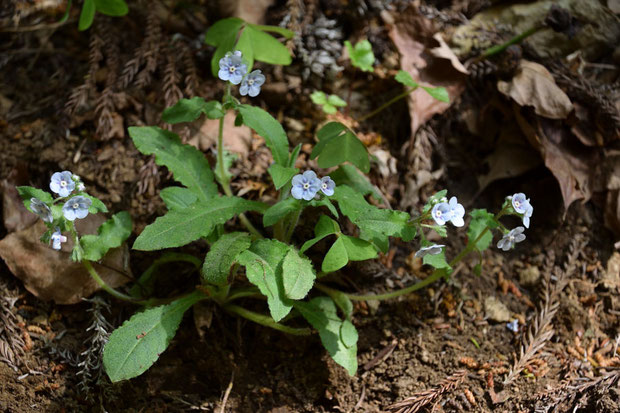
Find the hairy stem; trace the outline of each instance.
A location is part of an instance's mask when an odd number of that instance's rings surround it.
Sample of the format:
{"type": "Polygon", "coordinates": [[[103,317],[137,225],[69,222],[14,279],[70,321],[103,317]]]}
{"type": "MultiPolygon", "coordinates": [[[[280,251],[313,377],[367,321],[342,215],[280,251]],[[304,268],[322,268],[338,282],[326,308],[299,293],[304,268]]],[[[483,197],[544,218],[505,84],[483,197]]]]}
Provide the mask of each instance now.
{"type": "Polygon", "coordinates": [[[284,242],[289,243],[293,233],[299,221],[302,211],[302,207],[299,207],[295,213],[293,214],[295,214],[292,220],[285,237],[284,242]]]}
{"type": "Polygon", "coordinates": [[[308,328],[297,328],[289,327],[274,321],[271,317],[251,311],[236,305],[229,304],[222,307],[226,310],[261,325],[275,329],[290,334],[300,336],[310,335],[312,331],[308,328]]]}

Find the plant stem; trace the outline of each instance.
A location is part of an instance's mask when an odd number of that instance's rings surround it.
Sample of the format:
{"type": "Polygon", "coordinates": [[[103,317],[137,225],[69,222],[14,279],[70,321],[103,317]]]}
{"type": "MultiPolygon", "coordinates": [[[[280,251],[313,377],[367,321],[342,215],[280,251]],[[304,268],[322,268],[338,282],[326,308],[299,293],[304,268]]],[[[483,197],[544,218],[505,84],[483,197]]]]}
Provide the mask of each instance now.
{"type": "Polygon", "coordinates": [[[291,225],[290,225],[286,234],[284,242],[289,243],[293,233],[299,221],[302,211],[302,207],[300,206],[295,213],[293,220],[291,221],[291,225]]]}
{"type": "Polygon", "coordinates": [[[545,27],[544,25],[539,25],[533,27],[514,37],[502,44],[493,46],[485,50],[480,56],[477,60],[482,60],[491,56],[499,53],[503,51],[513,44],[521,43],[525,39],[530,36],[534,34],[541,29],[545,27]]]}
{"type": "Polygon", "coordinates": [[[417,89],[417,87],[413,87],[408,89],[404,92],[398,95],[371,112],[356,120],[359,122],[366,120],[376,115],[397,101],[403,98],[408,96],[409,94],[417,89]]]}
{"type": "Polygon", "coordinates": [[[87,260],[83,260],[82,263],[88,271],[91,276],[97,283],[100,287],[111,295],[118,299],[130,302],[137,304],[146,304],[151,300],[137,300],[130,296],[122,293],[118,291],[106,284],[104,280],[100,277],[98,273],[92,265],[91,261],[87,260]]]}
{"type": "Polygon", "coordinates": [[[222,307],[226,310],[261,325],[275,329],[290,334],[300,336],[310,335],[312,331],[308,328],[297,328],[289,327],[274,321],[271,317],[251,311],[236,305],[229,304],[222,307]]]}

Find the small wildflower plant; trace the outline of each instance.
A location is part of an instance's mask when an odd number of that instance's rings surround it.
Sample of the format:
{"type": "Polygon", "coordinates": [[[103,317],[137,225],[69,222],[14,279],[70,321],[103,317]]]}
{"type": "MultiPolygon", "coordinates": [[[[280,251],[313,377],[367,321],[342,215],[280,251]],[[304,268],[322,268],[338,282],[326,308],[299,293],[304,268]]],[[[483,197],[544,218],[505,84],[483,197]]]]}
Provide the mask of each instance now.
{"type": "MultiPolygon", "coordinates": [[[[146,306],[111,334],[103,355],[104,368],[112,382],[133,378],[145,372],[159,357],[174,336],[185,312],[199,301],[210,300],[229,313],[288,334],[307,335],[317,332],[329,355],[351,375],[357,372],[357,332],[353,324],[353,300],[383,300],[413,292],[450,275],[454,266],[472,251],[479,255],[493,243],[492,229],[503,233],[498,248],[509,250],[524,238],[522,226],[509,231],[499,220],[504,214],[531,218],[533,209],[522,193],[508,197],[497,215],[478,208],[468,213],[455,196],[448,198],[446,189],[433,195],[418,214],[378,207],[366,197],[376,195],[376,190],[363,175],[371,170],[368,150],[352,130],[340,122],[329,122],[316,131],[318,141],[310,155],[321,170],[300,170],[295,166],[302,144],[290,149],[286,133],[280,123],[265,110],[234,97],[232,85],[238,87],[246,102],[259,94],[266,78],[259,70],[252,70],[253,61],[265,56],[254,45],[248,55],[241,48],[246,30],[253,36],[265,37],[266,27],[246,24],[235,18],[215,25],[207,34],[207,40],[217,46],[214,73],[226,86],[222,101],[206,101],[199,97],[184,99],[163,111],[162,120],[170,124],[194,121],[203,115],[220,123],[215,166],[211,165],[203,153],[191,145],[183,144],[175,133],[155,126],[129,127],[129,134],[138,150],[146,155],[153,155],[157,164],[168,168],[177,184],[163,189],[160,194],[168,211],[145,228],[133,243],[133,249],[144,251],[169,250],[200,240],[209,245],[204,257],[167,252],[145,272],[127,295],[103,285],[115,297],[146,306]],[[389,251],[391,237],[419,246],[415,256],[434,269],[433,273],[422,281],[402,289],[382,294],[358,295],[335,288],[325,277],[338,278],[341,270],[352,262],[369,260],[389,251]],[[230,110],[236,117],[235,125],[246,125],[264,139],[273,159],[268,171],[277,194],[275,203],[269,204],[236,196],[230,186],[232,176],[223,150],[224,116],[230,110]],[[150,297],[157,268],[161,264],[176,261],[187,262],[200,272],[200,285],[179,297],[162,299],[150,297]],[[456,255],[445,243],[437,244],[427,240],[428,232],[434,231],[441,237],[447,237],[448,231],[467,226],[468,243],[456,255]],[[249,297],[265,299],[264,311],[250,310],[243,305],[249,297]],[[246,229],[231,231],[230,220],[235,220],[246,229]],[[312,234],[304,237],[309,231],[297,231],[302,226],[311,228],[312,234]],[[315,217],[312,222],[304,221],[308,215],[315,217]]],[[[85,235],[78,239],[74,223],[89,213],[106,212],[101,202],[85,193],[79,179],[64,170],[52,176],[50,187],[59,197],[30,187],[19,188],[26,206],[43,220],[48,228],[43,240],[56,248],[66,241],[65,233],[75,240],[74,259],[84,262],[92,277],[101,280],[90,262],[99,260],[108,248],[127,238],[127,222],[118,214],[102,225],[98,236],[85,235]]]]}

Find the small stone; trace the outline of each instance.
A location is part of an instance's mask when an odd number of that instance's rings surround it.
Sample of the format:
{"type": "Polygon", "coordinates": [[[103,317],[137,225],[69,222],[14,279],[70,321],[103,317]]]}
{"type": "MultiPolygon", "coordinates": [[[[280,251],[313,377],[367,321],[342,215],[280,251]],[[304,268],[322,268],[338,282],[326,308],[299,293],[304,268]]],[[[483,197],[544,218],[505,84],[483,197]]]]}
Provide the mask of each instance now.
{"type": "Polygon", "coordinates": [[[504,304],[494,296],[486,297],[484,304],[485,312],[487,318],[493,321],[502,323],[507,322],[511,320],[511,314],[505,304],[504,304]]]}
{"type": "Polygon", "coordinates": [[[533,286],[537,284],[541,276],[539,268],[536,266],[531,266],[529,265],[525,268],[519,271],[519,281],[521,285],[526,286],[533,286]]]}

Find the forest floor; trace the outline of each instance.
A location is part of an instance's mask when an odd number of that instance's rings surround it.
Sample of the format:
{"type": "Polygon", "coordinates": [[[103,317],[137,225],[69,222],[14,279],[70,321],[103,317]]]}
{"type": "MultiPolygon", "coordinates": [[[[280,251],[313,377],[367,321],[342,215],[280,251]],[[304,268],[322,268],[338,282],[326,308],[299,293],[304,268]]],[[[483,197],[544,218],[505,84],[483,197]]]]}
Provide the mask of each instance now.
{"type": "MultiPolygon", "coordinates": [[[[413,1],[277,1],[265,14],[266,24],[283,24],[301,34],[301,41],[289,43],[296,57],[289,67],[261,66],[268,78],[261,94],[254,102],[281,120],[292,144],[303,143],[299,166],[314,165],[309,156],[317,127],[330,118],[353,126],[374,157],[370,179],[394,210],[419,211],[430,195],[445,187],[469,209],[498,210],[506,194],[528,193],[535,211],[526,240],[508,253],[495,248],[484,252],[480,276],[474,274],[476,256],[464,261],[450,278],[400,298],[379,302],[356,302],[352,320],[359,332],[357,374],[351,377],[330,359],[316,336],[294,337],[244,321],[207,304],[198,306],[185,319],[170,346],[152,368],[138,378],[112,385],[104,374],[91,327],[98,316],[117,327],[136,309],[100,292],[79,304],[63,305],[35,296],[0,260],[0,410],[4,412],[400,412],[619,412],[620,408],[620,270],[618,193],[620,189],[618,90],[618,27],[607,27],[617,41],[602,36],[586,51],[576,42],[557,59],[540,50],[544,41],[525,43],[494,60],[471,63],[464,74],[454,53],[439,55],[436,34],[452,35],[490,6],[487,1],[413,1]],[[398,70],[425,66],[418,74],[428,84],[445,86],[451,95],[451,105],[401,100],[379,115],[358,123],[356,119],[403,91],[392,77],[398,70]],[[554,87],[528,94],[525,103],[498,84],[519,88],[524,60],[547,69],[554,87]],[[359,72],[342,56],[344,40],[370,39],[377,62],[373,73],[359,72]],[[337,115],[326,115],[308,98],[315,89],[337,94],[349,103],[337,115]],[[325,50],[321,65],[311,59],[315,50],[325,50]],[[570,113],[561,114],[564,95],[571,105],[570,113]],[[517,319],[518,331],[509,330],[507,322],[517,319]]],[[[89,32],[78,32],[75,13],[62,25],[56,10],[35,13],[19,23],[0,26],[0,168],[3,218],[0,240],[27,220],[14,199],[14,185],[44,187],[51,173],[65,169],[81,176],[92,194],[99,197],[112,212],[129,210],[135,225],[132,239],[166,210],[157,193],[172,181],[168,173],[137,151],[126,131],[127,126],[160,124],[160,112],[181,97],[220,98],[224,86],[209,71],[213,48],[202,44],[200,35],[224,13],[209,1],[198,1],[184,9],[164,0],[145,12],[132,2],[129,17],[109,18],[98,14],[89,32]],[[133,71],[132,61],[144,54],[133,71]]],[[[409,285],[430,273],[413,255],[419,246],[394,240],[388,253],[373,262],[347,267],[344,286],[354,292],[383,292],[409,285]]],[[[273,204],[275,191],[268,183],[270,158],[262,140],[239,127],[226,144],[239,155],[233,166],[233,191],[273,204]]],[[[501,14],[477,34],[477,43],[460,61],[472,60],[488,44],[498,44],[519,33],[518,23],[503,21],[501,14]]],[[[178,265],[164,268],[171,275],[156,286],[162,296],[198,282],[198,273],[178,265]]],[[[180,135],[212,157],[213,124],[208,121],[178,129],[180,135]]],[[[128,256],[130,274],[141,274],[159,255],[134,251],[128,256]]],[[[463,231],[451,230],[447,250],[458,251],[467,241],[463,231]]],[[[203,257],[207,245],[197,242],[184,250],[203,257]]],[[[312,231],[314,217],[304,216],[301,231],[312,231]]]]}

